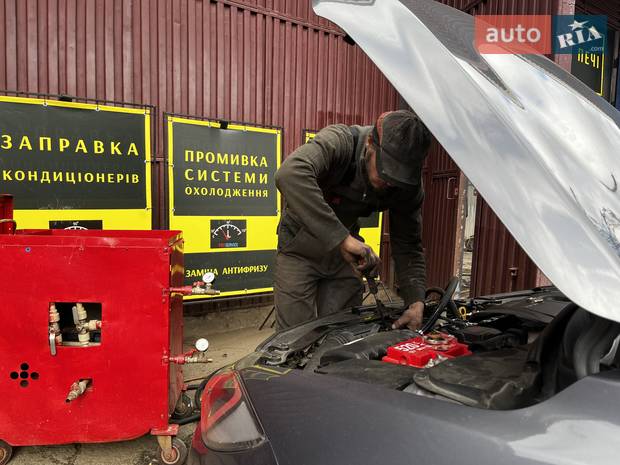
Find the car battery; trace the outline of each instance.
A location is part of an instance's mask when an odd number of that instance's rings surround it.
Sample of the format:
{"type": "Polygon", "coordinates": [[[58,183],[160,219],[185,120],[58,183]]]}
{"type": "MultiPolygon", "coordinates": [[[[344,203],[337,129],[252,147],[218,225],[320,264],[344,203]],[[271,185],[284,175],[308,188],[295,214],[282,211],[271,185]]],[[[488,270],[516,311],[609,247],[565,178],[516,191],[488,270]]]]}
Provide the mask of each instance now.
{"type": "MultiPolygon", "coordinates": [[[[39,445],[81,442],[103,442],[133,439],[150,432],[159,438],[174,436],[179,428],[168,421],[184,388],[181,364],[191,362],[200,357],[183,354],[182,294],[189,292],[183,285],[183,241],[180,231],[43,230],[14,230],[14,221],[5,221],[0,238],[1,323],[3,335],[0,339],[0,397],[4,400],[0,410],[0,440],[12,446],[39,445]]],[[[169,448],[169,442],[158,440],[163,447],[169,448]]],[[[10,211],[4,204],[4,214],[10,211]]]]}
{"type": "Polygon", "coordinates": [[[433,332],[426,335],[416,337],[399,343],[388,348],[387,353],[381,360],[385,362],[422,368],[433,366],[447,359],[471,354],[467,345],[458,342],[454,336],[445,333],[437,332],[433,332]]]}

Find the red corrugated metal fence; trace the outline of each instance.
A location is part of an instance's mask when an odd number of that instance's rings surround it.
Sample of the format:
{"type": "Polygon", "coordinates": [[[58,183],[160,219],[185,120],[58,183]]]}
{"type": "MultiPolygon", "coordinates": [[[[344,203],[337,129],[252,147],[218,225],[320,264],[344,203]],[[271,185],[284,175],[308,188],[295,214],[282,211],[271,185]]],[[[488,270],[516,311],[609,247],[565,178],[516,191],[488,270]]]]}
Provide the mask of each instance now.
{"type": "Polygon", "coordinates": [[[444,287],[454,272],[453,268],[457,227],[458,192],[459,169],[443,148],[434,140],[429,153],[423,173],[425,192],[425,198],[423,208],[423,239],[427,268],[427,285],[444,287]]]}
{"type": "Polygon", "coordinates": [[[476,222],[474,236],[475,243],[473,252],[471,276],[472,275],[470,295],[477,296],[488,294],[520,290],[535,287],[538,269],[525,253],[482,197],[478,194],[476,209],[476,222]]]}
{"type": "MultiPolygon", "coordinates": [[[[155,105],[160,113],[167,112],[250,122],[284,127],[286,154],[300,143],[299,136],[303,127],[322,127],[332,122],[369,123],[384,110],[397,108],[397,93],[358,47],[347,44],[341,31],[311,13],[310,2],[259,1],[242,3],[228,0],[0,0],[0,89],[70,95],[94,99],[122,101],[155,105]]],[[[158,147],[163,148],[160,129],[158,147]]]]}
{"type": "MultiPolygon", "coordinates": [[[[311,12],[311,1],[258,0],[254,1],[210,0],[0,0],[0,89],[33,93],[64,94],[84,98],[154,105],[157,110],[157,149],[159,192],[163,192],[164,166],[164,148],[161,116],[165,112],[283,127],[284,153],[289,154],[300,142],[302,128],[320,128],[330,123],[369,124],[383,111],[398,108],[398,94],[359,48],[345,42],[343,32],[311,12]]],[[[164,197],[159,195],[159,211],[164,211],[164,197]]]]}

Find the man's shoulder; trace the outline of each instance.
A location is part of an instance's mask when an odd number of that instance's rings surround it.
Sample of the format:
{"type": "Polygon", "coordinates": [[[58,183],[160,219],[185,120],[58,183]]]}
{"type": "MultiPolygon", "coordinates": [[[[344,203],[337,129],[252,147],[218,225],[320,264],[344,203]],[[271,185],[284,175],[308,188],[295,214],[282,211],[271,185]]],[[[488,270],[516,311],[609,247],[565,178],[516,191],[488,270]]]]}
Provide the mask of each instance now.
{"type": "Polygon", "coordinates": [[[349,136],[353,133],[358,132],[370,132],[372,126],[351,125],[351,126],[341,123],[337,123],[326,126],[319,131],[316,135],[340,135],[349,136]]]}
{"type": "Polygon", "coordinates": [[[347,154],[353,154],[355,147],[357,141],[366,137],[370,132],[373,126],[361,126],[355,125],[349,126],[345,124],[333,124],[325,127],[317,133],[313,141],[308,142],[314,142],[320,145],[330,146],[332,148],[347,154]]]}
{"type": "Polygon", "coordinates": [[[324,127],[316,134],[315,139],[320,138],[336,138],[343,137],[347,138],[351,137],[351,131],[350,126],[343,124],[338,123],[336,124],[332,124],[324,127]]]}
{"type": "Polygon", "coordinates": [[[329,154],[338,158],[349,158],[349,155],[353,152],[354,144],[354,136],[350,129],[350,127],[344,124],[332,124],[321,129],[312,140],[308,141],[308,143],[312,144],[327,154],[329,154]]]}

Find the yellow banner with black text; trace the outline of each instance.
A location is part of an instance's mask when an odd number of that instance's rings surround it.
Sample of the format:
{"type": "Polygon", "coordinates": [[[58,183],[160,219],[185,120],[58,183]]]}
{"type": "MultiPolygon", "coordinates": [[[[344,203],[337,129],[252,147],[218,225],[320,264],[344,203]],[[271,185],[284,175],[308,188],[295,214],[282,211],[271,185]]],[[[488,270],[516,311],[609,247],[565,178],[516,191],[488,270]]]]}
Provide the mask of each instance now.
{"type": "MultiPolygon", "coordinates": [[[[276,230],[280,213],[280,197],[275,185],[274,176],[280,162],[281,146],[281,131],[277,129],[192,119],[168,115],[166,120],[167,136],[169,202],[169,229],[183,229],[185,241],[185,285],[200,281],[205,273],[212,272],[215,276],[213,287],[221,291],[221,295],[243,295],[273,290],[273,272],[277,242],[276,230]]],[[[199,298],[203,296],[190,296],[185,299],[199,298]]]]}
{"type": "Polygon", "coordinates": [[[152,225],[151,193],[150,112],[144,108],[137,109],[40,99],[0,96],[0,192],[13,194],[15,204],[15,218],[19,228],[124,229],[150,229],[152,225]]]}

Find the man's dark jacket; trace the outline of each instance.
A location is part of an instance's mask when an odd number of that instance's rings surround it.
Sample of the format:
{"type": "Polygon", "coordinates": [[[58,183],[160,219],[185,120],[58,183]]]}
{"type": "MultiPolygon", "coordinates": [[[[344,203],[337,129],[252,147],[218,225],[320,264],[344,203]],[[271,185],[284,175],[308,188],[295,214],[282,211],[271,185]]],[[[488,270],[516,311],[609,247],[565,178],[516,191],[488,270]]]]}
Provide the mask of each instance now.
{"type": "Polygon", "coordinates": [[[374,191],[370,185],[363,160],[366,139],[372,128],[337,124],[322,129],[315,138],[297,149],[283,162],[275,177],[276,185],[287,201],[278,229],[280,251],[293,240],[297,245],[294,250],[300,251],[299,244],[303,244],[303,250],[296,253],[310,260],[318,259],[334,249],[350,234],[356,236],[359,231],[358,218],[368,216],[376,211],[389,210],[390,240],[400,291],[406,305],[423,300],[426,286],[424,254],[421,241],[421,207],[423,199],[423,190],[420,183],[410,190],[390,187],[387,192],[381,194],[374,191]]]}

